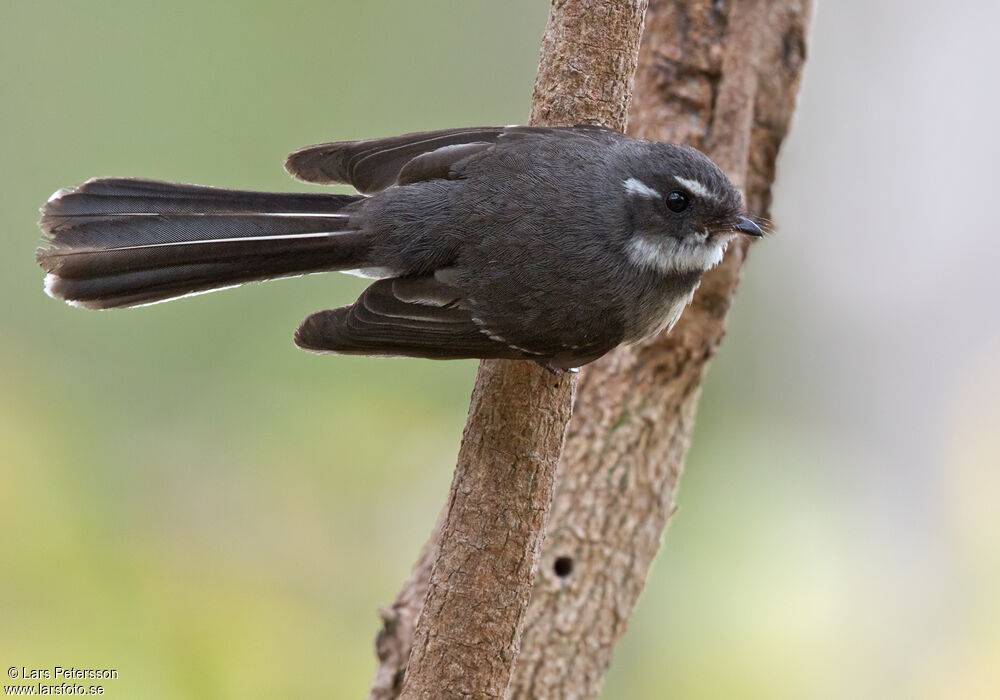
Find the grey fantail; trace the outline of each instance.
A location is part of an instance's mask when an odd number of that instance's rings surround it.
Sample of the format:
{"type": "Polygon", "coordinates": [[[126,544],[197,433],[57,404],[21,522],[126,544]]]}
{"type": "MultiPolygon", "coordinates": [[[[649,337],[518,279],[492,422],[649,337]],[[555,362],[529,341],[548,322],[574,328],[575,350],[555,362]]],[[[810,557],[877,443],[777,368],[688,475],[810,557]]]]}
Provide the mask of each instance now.
{"type": "Polygon", "coordinates": [[[331,143],[300,149],[287,158],[287,171],[306,182],[351,184],[362,195],[261,193],[133,179],[96,179],[53,195],[43,209],[41,223],[48,245],[36,254],[46,273],[45,291],[76,306],[94,309],[139,306],[249,282],[330,270],[351,271],[377,278],[352,305],[309,315],[294,335],[298,346],[320,352],[443,359],[472,358],[530,359],[552,368],[574,368],[595,360],[621,343],[635,342],[674,324],[689,301],[703,273],[720,262],[728,242],[737,232],[759,237],[763,231],[744,213],[739,194],[713,161],[691,147],[641,141],[601,127],[544,128],[511,126],[455,129],[364,141],[331,143]]]}

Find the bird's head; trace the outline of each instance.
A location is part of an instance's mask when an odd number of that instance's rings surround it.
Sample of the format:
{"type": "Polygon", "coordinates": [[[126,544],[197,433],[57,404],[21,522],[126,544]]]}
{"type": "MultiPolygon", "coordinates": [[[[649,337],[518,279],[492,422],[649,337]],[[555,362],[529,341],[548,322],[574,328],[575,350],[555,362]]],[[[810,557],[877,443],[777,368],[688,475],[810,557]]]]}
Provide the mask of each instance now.
{"type": "Polygon", "coordinates": [[[651,144],[651,148],[622,181],[630,223],[630,238],[626,242],[626,252],[631,262],[640,267],[667,274],[676,273],[705,272],[721,262],[729,241],[738,233],[758,237],[764,232],[745,212],[739,193],[719,167],[706,156],[694,148],[670,144],[651,144]]]}

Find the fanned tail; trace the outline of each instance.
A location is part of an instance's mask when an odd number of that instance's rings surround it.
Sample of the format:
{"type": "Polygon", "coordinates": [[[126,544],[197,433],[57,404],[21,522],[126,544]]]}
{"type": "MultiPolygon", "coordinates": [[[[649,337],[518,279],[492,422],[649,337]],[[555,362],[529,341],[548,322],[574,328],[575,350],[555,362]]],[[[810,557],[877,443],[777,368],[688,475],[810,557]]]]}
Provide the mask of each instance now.
{"type": "Polygon", "coordinates": [[[364,234],[352,229],[349,205],[364,198],[351,195],[262,193],[135,179],[95,179],[71,190],[59,190],[44,206],[40,223],[49,247],[39,249],[35,257],[46,273],[45,292],[74,305],[97,309],[143,305],[250,282],[321,271],[364,267],[369,245],[364,234]]]}

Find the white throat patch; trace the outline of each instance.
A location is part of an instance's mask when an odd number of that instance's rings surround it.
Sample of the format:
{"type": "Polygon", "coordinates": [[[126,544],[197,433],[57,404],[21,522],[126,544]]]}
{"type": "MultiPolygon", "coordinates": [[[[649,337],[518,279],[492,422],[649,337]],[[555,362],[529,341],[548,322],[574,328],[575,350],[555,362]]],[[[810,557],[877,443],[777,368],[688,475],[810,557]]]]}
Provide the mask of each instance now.
{"type": "Polygon", "coordinates": [[[664,274],[676,272],[681,273],[710,270],[721,262],[729,242],[733,236],[720,235],[710,236],[694,236],[681,240],[668,235],[659,236],[654,240],[642,235],[637,235],[628,243],[627,254],[631,262],[640,267],[655,270],[664,274]]]}

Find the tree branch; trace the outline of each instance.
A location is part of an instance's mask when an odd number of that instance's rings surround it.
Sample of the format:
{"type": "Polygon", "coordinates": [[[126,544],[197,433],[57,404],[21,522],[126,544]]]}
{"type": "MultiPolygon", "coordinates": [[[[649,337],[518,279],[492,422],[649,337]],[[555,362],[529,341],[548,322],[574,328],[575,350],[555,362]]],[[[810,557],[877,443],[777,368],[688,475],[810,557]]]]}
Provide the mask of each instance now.
{"type": "Polygon", "coordinates": [[[557,379],[531,363],[509,362],[482,362],[471,402],[470,412],[423,606],[415,630],[400,698],[482,697],[503,698],[517,653],[520,632],[553,491],[555,477],[576,384],[568,374],[557,379]]]}
{"type": "MultiPolygon", "coordinates": [[[[746,251],[745,241],[732,246],[723,264],[705,277],[694,301],[674,330],[633,348],[620,348],[582,371],[576,410],[567,437],[559,481],[510,691],[512,698],[593,698],[599,690],[615,644],[623,633],[675,505],[674,496],[690,439],[703,373],[720,343],[746,251]]],[[[640,58],[632,123],[632,134],[659,141],[686,142],[707,150],[745,193],[752,211],[767,212],[777,150],[789,126],[803,63],[811,0],[733,0],[723,9],[703,0],[651,0],[640,58]]]]}
{"type": "MultiPolygon", "coordinates": [[[[376,642],[380,663],[371,698],[504,697],[516,659],[524,614],[527,607],[576,386],[574,375],[554,377],[530,362],[483,361],[479,371],[449,499],[442,522],[393,606],[382,612],[384,626],[376,642]]],[[[530,123],[542,125],[600,123],[624,130],[647,0],[554,0],[542,44],[530,123]]]]}

